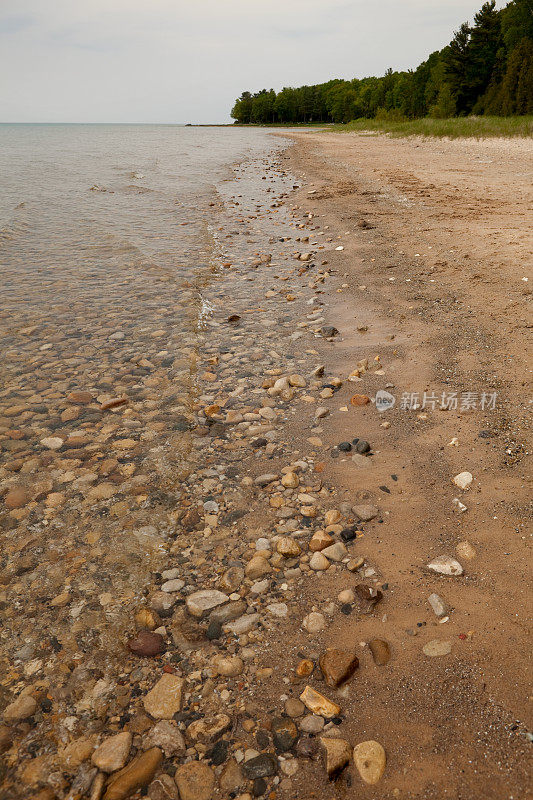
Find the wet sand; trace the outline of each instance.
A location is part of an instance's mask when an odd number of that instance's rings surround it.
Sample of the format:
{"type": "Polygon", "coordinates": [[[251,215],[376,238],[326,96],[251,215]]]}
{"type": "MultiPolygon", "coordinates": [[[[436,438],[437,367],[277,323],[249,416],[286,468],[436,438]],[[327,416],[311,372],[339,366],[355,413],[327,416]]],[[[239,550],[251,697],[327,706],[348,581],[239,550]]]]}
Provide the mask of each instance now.
{"type": "MultiPolygon", "coordinates": [[[[4,564],[2,573],[5,656],[2,686],[5,726],[0,730],[6,798],[135,797],[147,788],[149,798],[278,797],[522,798],[527,793],[527,603],[526,347],[525,217],[528,191],[524,143],[442,143],[308,133],[295,135],[296,145],[279,158],[243,162],[221,189],[210,219],[217,237],[211,273],[200,285],[204,305],[188,353],[186,393],[175,395],[158,347],[134,362],[121,385],[105,385],[99,395],[68,397],[87,386],[41,386],[47,401],[8,390],[2,407],[4,564]],[[343,741],[343,754],[371,739],[386,749],[386,769],[376,785],[365,784],[352,762],[331,782],[324,767],[324,738],[343,741]],[[23,442],[43,404],[59,416],[77,408],[75,442],[70,431],[35,454],[23,442]],[[401,409],[401,395],[459,393],[459,409],[401,409]],[[390,412],[351,402],[355,394],[372,400],[380,389],[398,398],[390,412]],[[462,393],[497,395],[495,408],[460,410],[462,393]],[[439,556],[457,559],[465,572],[443,577],[426,566],[439,556]],[[307,684],[340,707],[313,714],[307,684]],[[467,470],[474,478],[468,491],[453,485],[453,477],[467,470]],[[439,618],[427,601],[437,593],[447,608],[439,618]],[[96,439],[77,441],[83,415],[96,439]],[[107,410],[101,405],[116,395],[128,401],[107,410]],[[134,586],[127,576],[132,553],[136,562],[134,586]],[[177,467],[160,466],[178,451],[177,467]],[[63,489],[77,480],[77,494],[63,489]]],[[[166,307],[156,312],[147,306],[147,341],[165,327],[166,307]]]]}

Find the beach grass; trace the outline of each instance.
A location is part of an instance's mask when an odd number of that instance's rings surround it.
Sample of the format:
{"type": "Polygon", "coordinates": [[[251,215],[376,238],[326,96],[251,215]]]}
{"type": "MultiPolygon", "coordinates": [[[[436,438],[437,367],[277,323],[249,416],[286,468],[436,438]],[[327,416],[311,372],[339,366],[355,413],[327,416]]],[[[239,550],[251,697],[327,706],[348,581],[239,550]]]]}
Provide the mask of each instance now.
{"type": "Polygon", "coordinates": [[[472,138],[501,137],[533,137],[533,115],[511,117],[473,116],[443,119],[425,118],[410,120],[362,119],[345,124],[333,126],[333,130],[341,132],[367,132],[386,133],[394,137],[422,136],[427,137],[472,138]]]}

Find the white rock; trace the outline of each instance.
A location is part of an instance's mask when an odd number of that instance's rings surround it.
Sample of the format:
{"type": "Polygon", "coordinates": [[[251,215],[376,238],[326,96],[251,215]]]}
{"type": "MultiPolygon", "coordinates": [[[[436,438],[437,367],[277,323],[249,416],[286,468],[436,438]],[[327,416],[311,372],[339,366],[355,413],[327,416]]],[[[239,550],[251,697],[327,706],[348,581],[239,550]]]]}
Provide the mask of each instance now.
{"type": "Polygon", "coordinates": [[[316,612],[311,612],[305,616],[302,623],[302,627],[309,633],[313,635],[321,631],[325,628],[326,624],[325,618],[322,613],[316,612]]]}
{"type": "Polygon", "coordinates": [[[342,542],[336,542],[336,543],[327,547],[323,550],[319,552],[315,553],[315,555],[320,555],[324,556],[328,559],[336,562],[340,561],[347,556],[348,552],[346,548],[342,542]]]}
{"type": "Polygon", "coordinates": [[[223,625],[223,631],[227,633],[232,633],[236,635],[241,635],[249,632],[255,627],[260,618],[260,614],[256,613],[254,614],[246,614],[233,621],[223,625]]]}
{"type": "Polygon", "coordinates": [[[163,591],[169,593],[177,592],[181,590],[185,585],[185,581],[175,578],[174,579],[168,580],[162,584],[161,589],[163,591]]]}
{"type": "Polygon", "coordinates": [[[429,569],[440,574],[452,576],[461,576],[463,573],[463,569],[460,563],[456,560],[448,556],[443,555],[436,558],[427,565],[429,569]]]}
{"type": "Polygon", "coordinates": [[[443,617],[447,612],[447,607],[445,602],[437,593],[433,593],[428,597],[428,601],[432,609],[437,617],[443,617]]]}
{"type": "Polygon", "coordinates": [[[201,617],[212,609],[229,602],[229,597],[225,594],[217,590],[200,590],[188,596],[186,600],[186,604],[188,612],[196,617],[201,617]]]}
{"type": "Polygon", "coordinates": [[[442,640],[433,640],[423,645],[423,651],[426,656],[433,657],[443,656],[451,653],[452,645],[450,641],[442,640]]]}
{"type": "Polygon", "coordinates": [[[309,565],[313,570],[318,571],[326,570],[330,566],[330,562],[328,560],[323,554],[322,552],[318,551],[314,553],[309,562],[309,565]]]}
{"type": "Polygon", "coordinates": [[[274,616],[279,618],[283,618],[287,617],[288,613],[288,606],[284,603],[272,603],[266,606],[268,612],[274,616]]]}
{"type": "Polygon", "coordinates": [[[467,471],[460,473],[453,478],[453,483],[461,489],[466,490],[471,484],[473,480],[473,477],[471,473],[467,471]]]}

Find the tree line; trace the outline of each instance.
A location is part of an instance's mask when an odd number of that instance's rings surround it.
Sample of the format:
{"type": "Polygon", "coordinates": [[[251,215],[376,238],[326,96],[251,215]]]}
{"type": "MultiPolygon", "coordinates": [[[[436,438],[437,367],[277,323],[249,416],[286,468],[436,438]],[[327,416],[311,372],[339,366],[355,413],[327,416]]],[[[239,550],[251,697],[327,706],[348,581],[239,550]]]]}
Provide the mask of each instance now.
{"type": "Polygon", "coordinates": [[[342,123],[361,118],[387,117],[412,119],[428,116],[443,118],[454,116],[479,115],[511,116],[533,113],[533,0],[513,0],[500,10],[496,10],[496,0],[486,1],[475,16],[473,26],[465,22],[455,33],[449,45],[433,53],[414,70],[398,72],[389,69],[384,76],[349,80],[331,80],[326,83],[295,88],[287,87],[278,92],[264,89],[254,94],[245,91],[234,105],[230,116],[238,123],[251,124],[331,122],[342,123]]]}

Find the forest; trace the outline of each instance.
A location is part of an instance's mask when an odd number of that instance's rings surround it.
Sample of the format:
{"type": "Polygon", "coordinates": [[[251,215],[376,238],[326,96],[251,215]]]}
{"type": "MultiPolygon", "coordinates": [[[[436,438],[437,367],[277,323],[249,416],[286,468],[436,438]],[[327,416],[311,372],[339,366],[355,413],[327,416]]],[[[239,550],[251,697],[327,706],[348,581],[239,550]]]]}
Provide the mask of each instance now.
{"type": "Polygon", "coordinates": [[[246,90],[237,100],[230,114],[237,124],[344,123],[363,118],[414,119],[425,117],[444,118],[473,115],[512,116],[533,113],[533,0],[514,0],[498,11],[495,0],[485,3],[475,16],[473,24],[463,23],[455,33],[449,45],[433,53],[415,69],[399,72],[388,69],[384,76],[349,80],[333,79],[326,83],[295,88],[287,87],[278,92],[264,89],[253,94],[246,90]]]}

